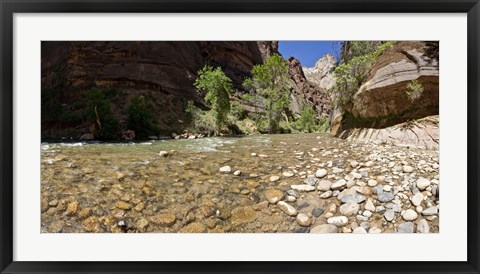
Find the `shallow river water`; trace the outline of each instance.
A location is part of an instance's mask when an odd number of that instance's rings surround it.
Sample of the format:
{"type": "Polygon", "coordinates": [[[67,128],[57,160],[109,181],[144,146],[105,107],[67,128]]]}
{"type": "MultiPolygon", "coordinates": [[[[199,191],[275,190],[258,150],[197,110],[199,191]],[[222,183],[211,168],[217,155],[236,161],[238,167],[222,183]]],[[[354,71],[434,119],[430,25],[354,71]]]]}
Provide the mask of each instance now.
{"type": "Polygon", "coordinates": [[[41,179],[42,205],[41,232],[48,232],[258,232],[337,232],[410,232],[425,231],[425,222],[430,232],[438,232],[439,201],[438,197],[438,151],[399,147],[382,144],[358,144],[332,137],[325,133],[308,134],[260,135],[230,138],[223,137],[186,140],[168,140],[133,143],[42,143],[41,179]],[[230,166],[231,172],[221,172],[220,167],[230,166]],[[427,179],[428,185],[424,188],[425,183],[418,183],[419,178],[427,179]],[[392,199],[378,197],[391,193],[392,199]],[[345,196],[354,197],[355,202],[349,201],[345,196]],[[159,155],[160,151],[168,152],[168,155],[159,155]],[[330,188],[326,181],[333,183],[330,188]]]}

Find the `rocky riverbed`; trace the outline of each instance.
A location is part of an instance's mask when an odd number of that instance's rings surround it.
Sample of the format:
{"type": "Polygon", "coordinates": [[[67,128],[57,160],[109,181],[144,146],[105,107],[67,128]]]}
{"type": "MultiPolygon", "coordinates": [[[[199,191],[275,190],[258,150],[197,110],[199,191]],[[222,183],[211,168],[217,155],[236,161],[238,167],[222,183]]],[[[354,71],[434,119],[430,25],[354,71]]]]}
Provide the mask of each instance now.
{"type": "Polygon", "coordinates": [[[141,143],[68,143],[42,143],[41,228],[42,233],[112,232],[129,233],[157,232],[218,233],[228,232],[239,233],[285,232],[312,233],[426,233],[439,232],[439,160],[438,150],[419,149],[385,144],[360,144],[318,133],[311,134],[257,135],[238,138],[209,138],[185,140],[166,140],[141,143]]]}

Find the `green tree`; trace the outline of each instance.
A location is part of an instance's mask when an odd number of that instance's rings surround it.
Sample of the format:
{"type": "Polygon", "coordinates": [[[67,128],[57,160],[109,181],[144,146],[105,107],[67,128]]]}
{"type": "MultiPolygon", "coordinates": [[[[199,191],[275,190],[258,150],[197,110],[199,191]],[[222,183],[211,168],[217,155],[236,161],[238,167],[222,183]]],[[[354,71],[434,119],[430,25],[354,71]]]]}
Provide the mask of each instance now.
{"type": "Polygon", "coordinates": [[[254,94],[253,98],[259,99],[263,105],[265,112],[266,119],[268,120],[268,132],[273,133],[278,131],[280,120],[285,111],[289,106],[289,82],[288,65],[280,54],[275,54],[269,57],[268,57],[264,64],[254,66],[251,72],[253,78],[246,79],[243,84],[246,89],[251,90],[254,94]]]}
{"type": "Polygon", "coordinates": [[[307,105],[305,105],[302,109],[300,118],[296,121],[295,125],[298,131],[309,132],[317,131],[318,125],[316,114],[314,110],[311,106],[307,105]]]}
{"type": "Polygon", "coordinates": [[[143,95],[137,95],[131,99],[128,105],[127,110],[127,118],[126,120],[127,124],[127,128],[135,131],[136,136],[141,138],[145,138],[152,135],[159,135],[159,129],[154,120],[153,113],[151,109],[147,104],[143,95]]]}
{"type": "Polygon", "coordinates": [[[116,139],[120,128],[118,122],[111,109],[110,101],[106,98],[105,93],[100,90],[96,88],[91,88],[86,94],[86,106],[85,111],[86,117],[88,122],[94,125],[95,130],[94,134],[96,138],[101,139],[116,139]]]}
{"type": "Polygon", "coordinates": [[[391,41],[380,44],[368,41],[355,41],[348,43],[347,58],[343,58],[343,63],[336,67],[334,71],[335,79],[335,83],[330,92],[334,93],[336,98],[334,104],[337,105],[343,106],[349,103],[353,95],[359,90],[370,70],[373,64],[380,54],[396,42],[391,41]]]}
{"type": "Polygon", "coordinates": [[[220,132],[222,127],[226,124],[227,116],[230,111],[230,100],[229,96],[233,89],[231,79],[226,76],[220,67],[215,68],[215,69],[209,66],[203,66],[205,67],[198,72],[198,77],[194,84],[198,91],[205,93],[205,102],[210,105],[212,113],[218,133],[220,132]]]}

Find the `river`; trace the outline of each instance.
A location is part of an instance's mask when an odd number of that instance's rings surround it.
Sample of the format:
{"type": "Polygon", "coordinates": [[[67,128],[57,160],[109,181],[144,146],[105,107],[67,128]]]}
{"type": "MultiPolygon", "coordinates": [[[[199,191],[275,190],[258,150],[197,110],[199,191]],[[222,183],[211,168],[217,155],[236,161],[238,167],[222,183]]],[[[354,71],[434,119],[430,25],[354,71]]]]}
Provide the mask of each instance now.
{"type": "Polygon", "coordinates": [[[427,223],[429,232],[438,232],[439,201],[437,197],[439,180],[438,150],[415,149],[383,144],[358,144],[332,137],[326,133],[306,134],[256,135],[241,137],[219,137],[184,140],[163,140],[133,143],[41,143],[41,184],[42,206],[41,229],[42,233],[57,232],[217,232],[324,232],[326,228],[340,232],[410,232],[410,225],[422,231],[427,223]],[[392,199],[385,201],[378,196],[392,193],[392,199]],[[225,173],[219,170],[228,165],[232,171],[225,173]],[[351,203],[345,196],[354,197],[358,201],[351,203]],[[327,171],[325,175],[318,173],[319,169],[327,171]],[[342,218],[336,221],[329,219],[346,216],[342,218]],[[160,150],[169,154],[160,156],[160,150]]]}

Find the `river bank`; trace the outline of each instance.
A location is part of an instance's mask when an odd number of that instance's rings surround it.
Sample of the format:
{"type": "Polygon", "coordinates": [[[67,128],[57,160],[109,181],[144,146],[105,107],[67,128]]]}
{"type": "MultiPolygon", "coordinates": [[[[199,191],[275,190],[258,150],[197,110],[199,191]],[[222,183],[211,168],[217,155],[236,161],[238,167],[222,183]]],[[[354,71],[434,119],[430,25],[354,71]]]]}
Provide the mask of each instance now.
{"type": "Polygon", "coordinates": [[[340,232],[347,233],[438,232],[439,214],[438,186],[439,182],[438,150],[416,149],[385,144],[360,144],[332,137],[327,133],[307,134],[255,135],[240,137],[221,137],[179,140],[155,140],[137,143],[42,143],[42,232],[249,232],[304,232],[317,233],[340,232]]]}

